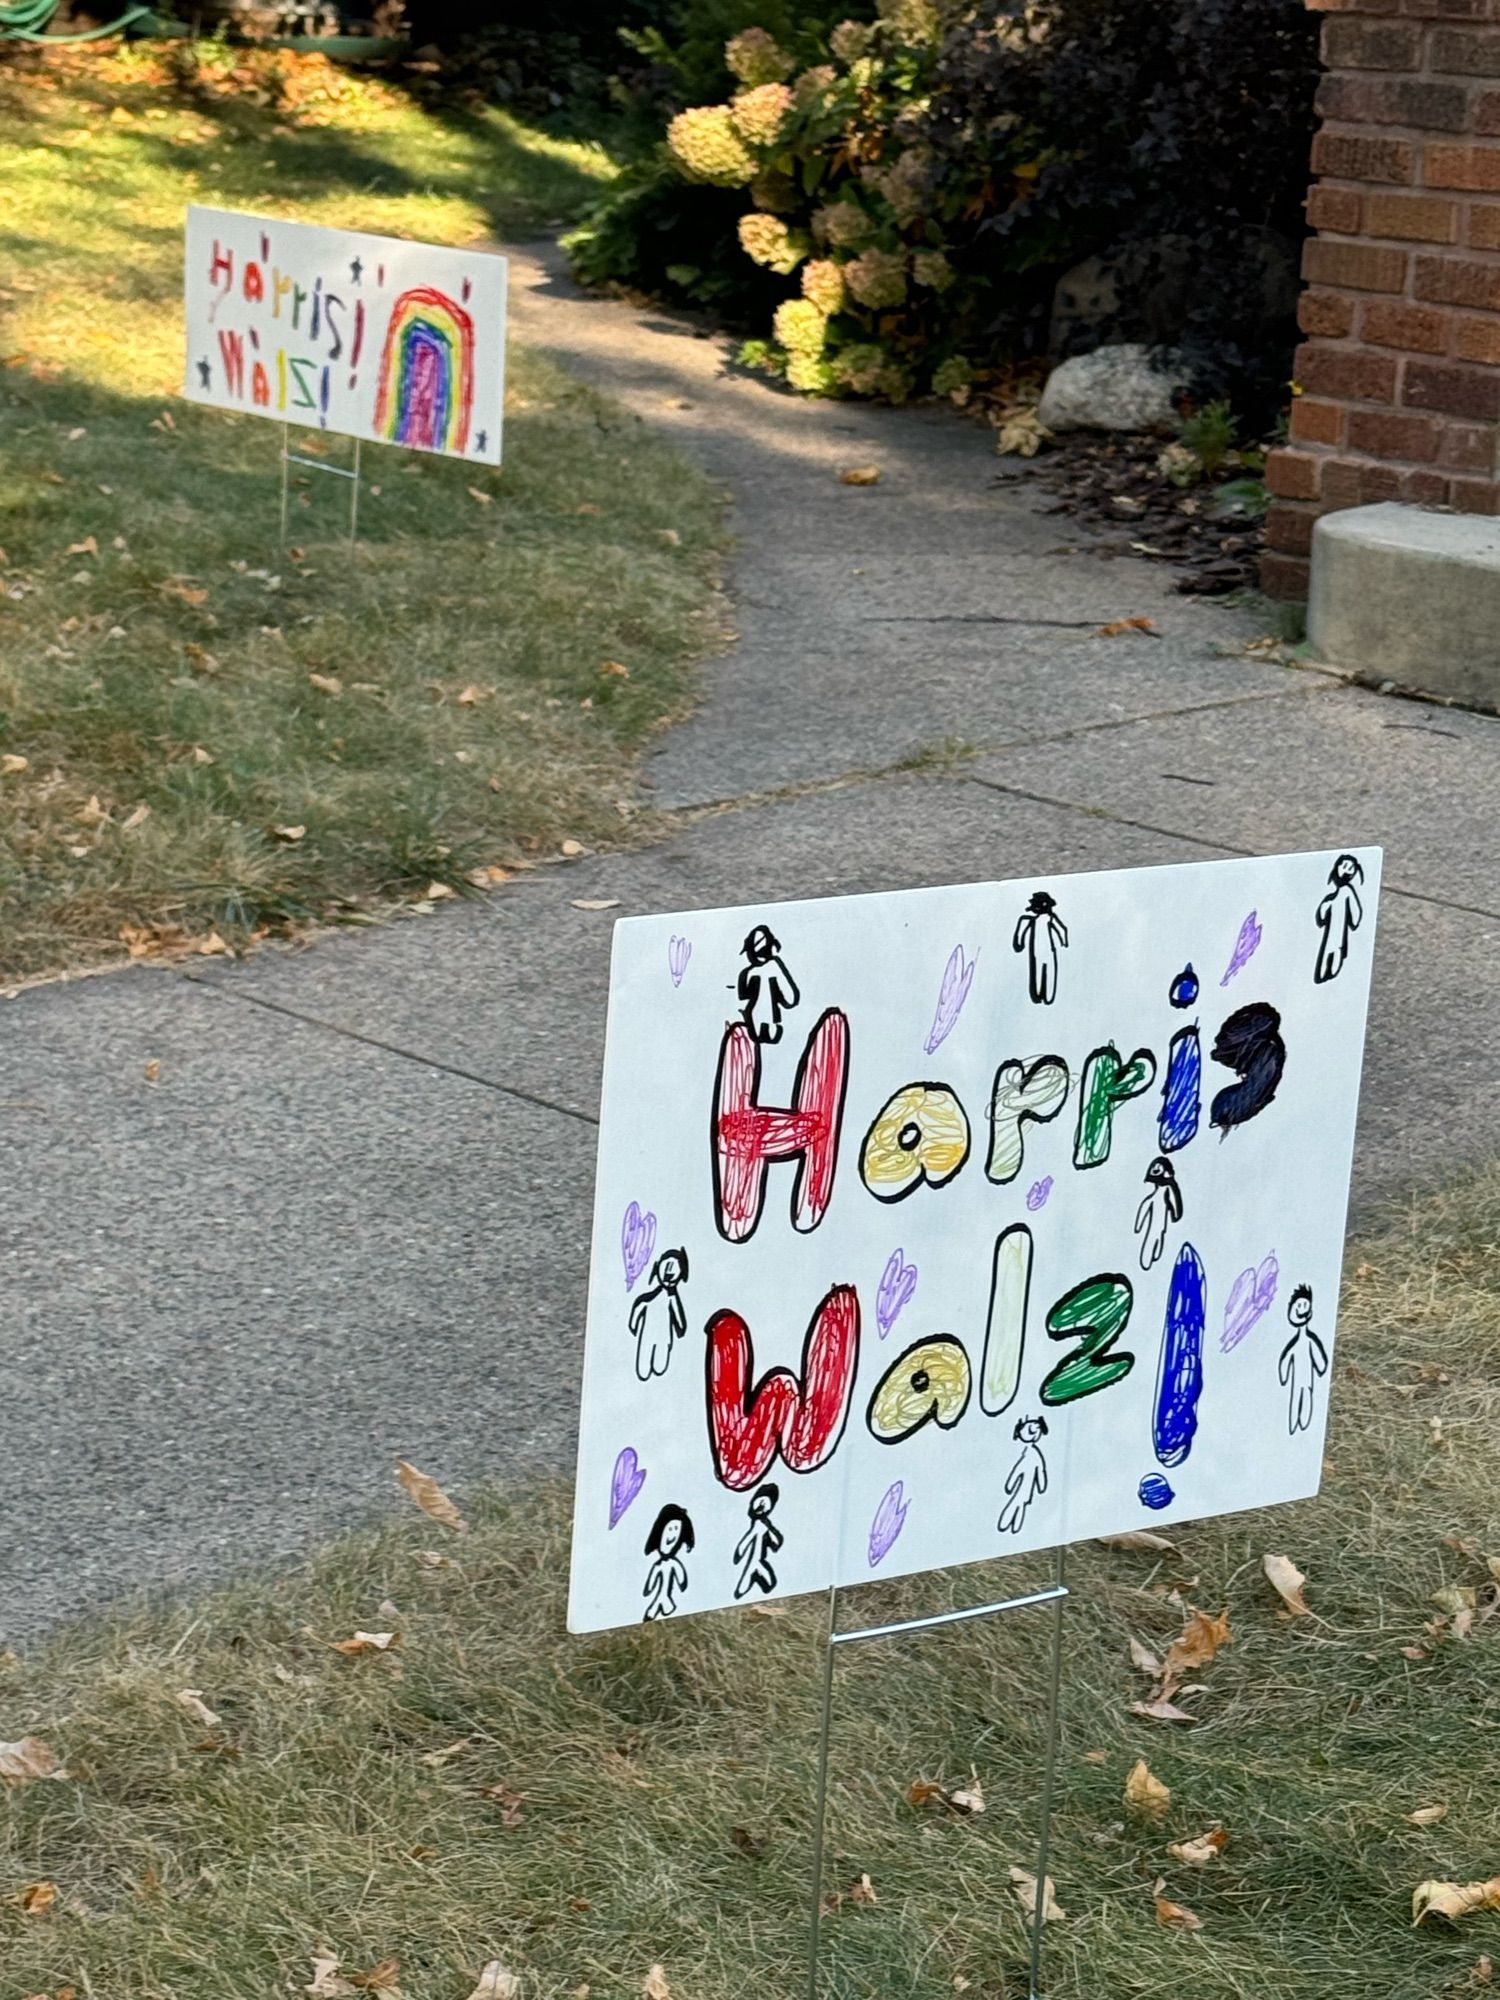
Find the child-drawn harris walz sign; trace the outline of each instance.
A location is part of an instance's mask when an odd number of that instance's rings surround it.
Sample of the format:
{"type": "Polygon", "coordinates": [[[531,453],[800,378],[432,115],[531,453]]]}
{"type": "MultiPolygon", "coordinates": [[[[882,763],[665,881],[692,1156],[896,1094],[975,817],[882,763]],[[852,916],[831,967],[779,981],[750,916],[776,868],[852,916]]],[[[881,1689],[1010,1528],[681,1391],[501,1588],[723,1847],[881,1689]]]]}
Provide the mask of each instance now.
{"type": "Polygon", "coordinates": [[[586,1347],[569,1618],[583,1632],[1311,1496],[1319,1484],[1381,858],[1369,848],[623,920],[615,929],[586,1347]]]}

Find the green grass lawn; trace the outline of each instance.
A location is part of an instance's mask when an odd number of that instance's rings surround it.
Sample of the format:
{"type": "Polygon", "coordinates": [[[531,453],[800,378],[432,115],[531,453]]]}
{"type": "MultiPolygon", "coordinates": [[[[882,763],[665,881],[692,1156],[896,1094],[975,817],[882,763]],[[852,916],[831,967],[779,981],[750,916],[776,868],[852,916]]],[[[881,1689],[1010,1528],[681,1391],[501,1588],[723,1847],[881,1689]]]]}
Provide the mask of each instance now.
{"type": "MultiPolygon", "coordinates": [[[[466,2000],[482,1965],[502,1958],[528,2000],[636,2000],[657,1963],[675,2000],[730,2000],[801,1992],[823,1615],[817,1602],[715,1615],[577,1640],[563,1634],[567,1501],[557,1493],[478,1496],[464,1536],[423,1519],[344,1541],[292,1575],[78,1631],[0,1673],[0,1740],[35,1734],[71,1775],[0,1790],[0,1993],[126,2000],[267,2000],[309,1987],[320,1946],[357,1974],[394,1957],[406,2000],[466,2000]],[[399,1633],[391,1650],[350,1657],[332,1648],[358,1631],[399,1633]]],[[[1354,1249],[1349,1262],[1325,1492],[1311,1503],[1182,1528],[1162,1553],[1084,1547],[1073,1556],[1053,1877],[1064,1918],[1048,1926],[1048,2000],[1425,2000],[1486,1989],[1485,1956],[1500,1962],[1500,1913],[1412,1928],[1411,1892],[1424,1879],[1484,1880],[1500,1869],[1500,1619],[1489,1620],[1500,1585],[1500,1172],[1354,1249]],[[1148,1685],[1129,1657],[1132,1638],[1161,1653],[1194,1607],[1227,1615],[1233,1639],[1178,1698],[1196,1724],[1173,1728],[1130,1713],[1148,1685]],[[1262,1573],[1266,1554],[1286,1554],[1306,1573],[1307,1617],[1289,1617],[1262,1573]],[[1126,1775],[1141,1758],[1172,1795],[1159,1819],[1125,1806],[1126,1775]],[[1228,1836],[1217,1859],[1195,1868],[1167,1851],[1218,1827],[1228,1836]],[[1156,1881],[1202,1928],[1164,1927],[1152,1896],[1156,1881]]],[[[880,2000],[1023,2000],[1025,1932],[1007,1871],[1033,1863],[1049,1614],[1041,1612],[848,1651],[839,1670],[831,1806],[824,1993],[880,2000]],[[965,1784],[977,1775],[988,1807],[980,1818],[907,1801],[914,1779],[965,1784]],[[875,1902],[847,1897],[867,1874],[875,1902]]],[[[844,1616],[872,1620],[1017,1590],[1046,1572],[1041,1560],[862,1589],[844,1616]]],[[[389,1489],[390,1468],[371,1466],[371,1500],[389,1489]]]]}
{"type": "MultiPolygon", "coordinates": [[[[689,705],[695,663],[717,642],[719,509],[708,483],[637,423],[536,357],[511,350],[504,467],[500,471],[369,446],[358,546],[344,541],[345,483],[298,474],[287,549],[278,541],[279,427],[265,420],[194,408],[180,401],[182,213],[192,201],[456,244],[521,234],[568,217],[612,170],[603,151],[533,133],[498,110],[443,109],[308,57],[149,45],[0,61],[0,757],[0,980],[195,942],[238,944],[261,928],[368,913],[553,851],[627,838],[636,820],[632,760],[649,734],[689,705]]],[[[347,463],[348,444],[299,431],[300,444],[347,463]]]]}

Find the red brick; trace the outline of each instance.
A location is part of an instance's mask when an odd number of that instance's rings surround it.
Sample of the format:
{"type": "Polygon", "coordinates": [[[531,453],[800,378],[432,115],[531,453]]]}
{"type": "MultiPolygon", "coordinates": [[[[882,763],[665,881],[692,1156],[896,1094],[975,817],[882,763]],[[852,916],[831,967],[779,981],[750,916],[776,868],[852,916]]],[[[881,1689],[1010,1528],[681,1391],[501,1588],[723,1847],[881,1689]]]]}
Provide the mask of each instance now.
{"type": "Polygon", "coordinates": [[[1476,201],[1470,208],[1469,219],[1468,240],[1471,246],[1480,249],[1500,249],[1500,205],[1476,201]]]}
{"type": "Polygon", "coordinates": [[[1450,422],[1443,427],[1438,463],[1447,470],[1464,473],[1494,474],[1497,466],[1497,433],[1492,427],[1468,426],[1450,422]]]}
{"type": "Polygon", "coordinates": [[[1500,362],[1500,318],[1488,317],[1462,317],[1457,321],[1454,351],[1459,359],[1495,365],[1500,362]]]}
{"type": "Polygon", "coordinates": [[[1319,497],[1322,459],[1314,454],[1282,449],[1271,453],[1266,462],[1265,480],[1268,491],[1275,496],[1292,499],[1313,500],[1319,497]]]}
{"type": "Polygon", "coordinates": [[[1458,204],[1452,199],[1439,196],[1409,195],[1379,192],[1369,195],[1366,229],[1371,236],[1449,244],[1457,240],[1458,204]]]}
{"type": "Polygon", "coordinates": [[[1307,560],[1267,551],[1262,557],[1260,571],[1260,587],[1265,596],[1277,601],[1292,602],[1305,600],[1309,591],[1310,566],[1307,560]]]}
{"type": "Polygon", "coordinates": [[[1376,88],[1374,104],[1375,122],[1447,133],[1463,133],[1469,129],[1469,92],[1463,84],[1437,82],[1422,78],[1383,82],[1376,88]]]}
{"type": "Polygon", "coordinates": [[[1415,177],[1415,149],[1410,141],[1352,133],[1332,132],[1325,129],[1316,134],[1312,148],[1312,166],[1314,173],[1342,179],[1410,185],[1415,177]]]}
{"type": "Polygon", "coordinates": [[[1478,96],[1473,109],[1473,131],[1480,136],[1493,136],[1500,133],[1500,91],[1485,91],[1478,96]]]}
{"type": "Polygon", "coordinates": [[[1295,378],[1306,392],[1347,401],[1394,402],[1398,367],[1394,356],[1357,347],[1308,343],[1298,348],[1294,361],[1295,378]]]}
{"type": "Polygon", "coordinates": [[[1293,399],[1289,428],[1290,437],[1295,442],[1339,446],[1343,441],[1346,413],[1340,405],[1301,396],[1293,399]]]}
{"type": "Polygon", "coordinates": [[[1315,96],[1315,110],[1319,120],[1359,124],[1376,122],[1378,109],[1378,83],[1370,77],[1325,74],[1319,82],[1315,96]]]}
{"type": "Polygon", "coordinates": [[[1429,464],[1436,460],[1442,427],[1433,418],[1415,417],[1395,412],[1356,410],[1349,413],[1348,446],[1351,451],[1377,458],[1429,464]]]}
{"type": "Polygon", "coordinates": [[[1460,511],[1479,514],[1493,515],[1500,511],[1500,487],[1493,481],[1467,480],[1455,479],[1450,484],[1450,504],[1460,511]]]}
{"type": "Polygon", "coordinates": [[[1406,23],[1377,23],[1348,18],[1326,22],[1323,31],[1323,60],[1329,69],[1385,70],[1415,71],[1421,62],[1421,29],[1406,23]]]}
{"type": "Polygon", "coordinates": [[[1267,521],[1267,546],[1283,554],[1307,556],[1311,548],[1312,532],[1316,516],[1316,511],[1297,502],[1284,501],[1272,508],[1267,521]]]}
{"type": "Polygon", "coordinates": [[[1500,415],[1500,374],[1486,368],[1412,360],[1405,364],[1402,401],[1407,408],[1436,411],[1473,420],[1494,422],[1500,415]]]}
{"type": "Polygon", "coordinates": [[[1429,66],[1434,72],[1476,77],[1500,77],[1500,38],[1488,28],[1469,29],[1445,27],[1434,30],[1429,43],[1429,66]]]}
{"type": "Polygon", "coordinates": [[[1309,192],[1306,202],[1307,221],[1311,228],[1349,234],[1359,234],[1362,222],[1363,200],[1359,191],[1328,186],[1316,186],[1309,192]]]}
{"type": "Polygon", "coordinates": [[[1401,498],[1411,504],[1433,506],[1446,505],[1450,482],[1441,474],[1424,470],[1415,470],[1404,475],[1401,484],[1401,498]]]}
{"type": "Polygon", "coordinates": [[[1500,263],[1487,263],[1465,259],[1422,256],[1417,259],[1414,286],[1415,298],[1426,302],[1495,310],[1500,310],[1500,263]]]}
{"type": "Polygon", "coordinates": [[[1304,247],[1303,274],[1311,285],[1394,294],[1404,291],[1406,283],[1408,252],[1390,247],[1353,243],[1335,239],[1313,238],[1304,247]]]}
{"type": "Polygon", "coordinates": [[[1371,298],[1364,303],[1360,334],[1364,341],[1373,345],[1443,355],[1448,351],[1451,314],[1443,310],[1411,305],[1405,302],[1371,298]]]}
{"type": "Polygon", "coordinates": [[[1362,474],[1368,469],[1361,460],[1335,458],[1325,461],[1322,483],[1322,495],[1325,511],[1361,505],[1362,474]]]}
{"type": "Polygon", "coordinates": [[[1478,191],[1500,191],[1500,146],[1429,144],[1425,150],[1423,176],[1425,186],[1478,191]]]}
{"type": "Polygon", "coordinates": [[[1354,327],[1355,305],[1351,298],[1336,293],[1304,292],[1299,299],[1298,322],[1302,331],[1311,336],[1339,339],[1348,336],[1354,327]]]}
{"type": "Polygon", "coordinates": [[[1359,504],[1365,505],[1376,504],[1399,498],[1401,487],[1401,474],[1392,466],[1366,463],[1361,466],[1359,504]]]}

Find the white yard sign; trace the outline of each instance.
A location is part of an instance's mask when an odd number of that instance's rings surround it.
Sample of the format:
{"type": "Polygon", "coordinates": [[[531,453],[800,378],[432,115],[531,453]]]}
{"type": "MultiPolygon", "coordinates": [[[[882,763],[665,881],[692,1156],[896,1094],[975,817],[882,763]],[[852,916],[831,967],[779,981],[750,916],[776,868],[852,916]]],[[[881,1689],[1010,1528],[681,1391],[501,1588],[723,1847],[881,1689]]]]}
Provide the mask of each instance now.
{"type": "Polygon", "coordinates": [[[1363,849],[631,919],[615,927],[572,1560],[570,1627],[581,1631],[820,1589],[1310,1496],[1319,1485],[1381,857],[1363,849]]]}
{"type": "Polygon", "coordinates": [[[185,242],[186,394],[190,400],[353,436],[497,464],[501,457],[507,264],[503,257],[190,206],[185,242]]]}

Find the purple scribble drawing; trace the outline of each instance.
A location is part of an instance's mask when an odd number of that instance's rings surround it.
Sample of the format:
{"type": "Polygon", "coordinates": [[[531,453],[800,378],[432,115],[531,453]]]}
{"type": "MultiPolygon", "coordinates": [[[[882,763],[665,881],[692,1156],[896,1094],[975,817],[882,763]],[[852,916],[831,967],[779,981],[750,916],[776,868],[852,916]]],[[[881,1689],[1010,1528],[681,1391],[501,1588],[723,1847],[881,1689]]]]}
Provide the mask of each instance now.
{"type": "Polygon", "coordinates": [[[869,1565],[872,1569],[878,1566],[890,1550],[901,1533],[910,1503],[904,1500],[903,1481],[897,1480],[887,1491],[877,1509],[869,1534],[869,1565]]]}
{"type": "Polygon", "coordinates": [[[692,952],[691,940],[674,935],[669,938],[668,955],[669,971],[674,987],[680,987],[692,952]]]}
{"type": "Polygon", "coordinates": [[[1053,1176],[1047,1176],[1033,1184],[1029,1190],[1026,1199],[1027,1209],[1033,1212],[1039,1211],[1046,1204],[1054,1184],[1053,1176]]]}
{"type": "Polygon", "coordinates": [[[899,1314],[912,1297],[918,1281],[917,1266],[904,1262],[904,1251],[898,1247],[892,1254],[883,1272],[877,1295],[877,1321],[881,1339],[886,1337],[899,1314]]]}
{"type": "Polygon", "coordinates": [[[924,1045],[926,1054],[933,1054],[951,1032],[967,999],[978,958],[966,961],[962,945],[954,947],[946,966],[932,1025],[924,1045]]]}
{"type": "Polygon", "coordinates": [[[627,1446],[618,1453],[612,1474],[608,1525],[612,1531],[641,1491],[646,1479],[646,1471],[640,1466],[637,1453],[633,1447],[627,1446]]]}
{"type": "Polygon", "coordinates": [[[1236,1278],[1226,1305],[1220,1351],[1230,1352],[1242,1341],[1275,1301],[1279,1278],[1278,1261],[1273,1251],[1256,1267],[1247,1268],[1236,1278]]]}
{"type": "Polygon", "coordinates": [[[622,1225],[621,1245],[627,1291],[632,1289],[651,1261],[656,1239],[657,1219],[653,1211],[643,1212],[633,1200],[626,1210],[622,1225]]]}
{"type": "Polygon", "coordinates": [[[1253,955],[1261,943],[1263,934],[1256,911],[1252,910],[1245,919],[1240,929],[1229,964],[1221,979],[1221,987],[1227,986],[1253,955]]]}

